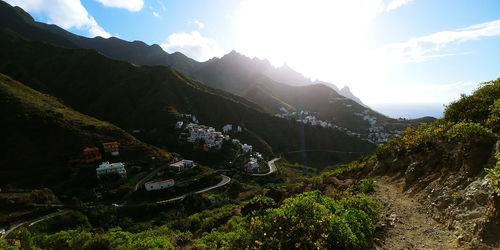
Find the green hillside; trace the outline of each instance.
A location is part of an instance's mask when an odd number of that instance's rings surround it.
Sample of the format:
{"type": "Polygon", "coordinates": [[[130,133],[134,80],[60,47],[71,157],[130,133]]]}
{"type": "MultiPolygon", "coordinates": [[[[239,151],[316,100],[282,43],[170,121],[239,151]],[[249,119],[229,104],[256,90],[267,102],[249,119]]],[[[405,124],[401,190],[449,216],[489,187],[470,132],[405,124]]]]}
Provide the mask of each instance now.
{"type": "Polygon", "coordinates": [[[324,174],[324,176],[337,175],[341,169],[346,170],[339,178],[363,178],[363,176],[389,176],[394,183],[400,183],[404,192],[427,208],[427,212],[457,234],[473,249],[485,249],[498,247],[500,242],[500,170],[498,141],[500,129],[500,79],[484,83],[470,96],[464,95],[458,100],[447,106],[444,117],[432,123],[404,131],[402,137],[394,139],[379,147],[370,155],[336,170],[324,174]]]}
{"type": "MultiPolygon", "coordinates": [[[[116,141],[120,143],[122,160],[131,159],[137,160],[150,158],[152,156],[166,160],[170,158],[169,154],[142,143],[119,128],[113,125],[82,114],[67,107],[53,97],[38,92],[0,73],[0,115],[2,119],[2,146],[0,161],[0,182],[2,186],[11,185],[15,187],[52,187],[68,181],[79,182],[78,178],[74,179],[75,169],[70,162],[79,156],[80,151],[86,147],[100,147],[103,142],[116,141]]],[[[95,175],[94,167],[89,168],[92,175],[95,175]]],[[[87,183],[79,183],[83,186],[87,183]]]]}
{"type": "Polygon", "coordinates": [[[172,141],[178,138],[172,133],[177,113],[193,113],[203,124],[220,127],[228,123],[241,125],[244,129],[242,136],[245,142],[252,144],[260,151],[268,155],[274,152],[284,152],[307,148],[368,152],[373,149],[373,144],[347,135],[337,130],[316,128],[302,125],[297,122],[276,118],[262,111],[259,107],[245,99],[211,88],[204,84],[190,79],[171,68],[160,66],[136,66],[128,63],[110,59],[92,50],[76,49],[66,49],[43,43],[28,41],[11,31],[3,30],[0,35],[0,54],[4,60],[0,64],[0,71],[17,79],[37,90],[48,93],[63,100],[65,104],[83,113],[91,115],[99,119],[111,122],[127,130],[139,129],[145,131],[140,138],[158,146],[169,146],[172,141]]]}

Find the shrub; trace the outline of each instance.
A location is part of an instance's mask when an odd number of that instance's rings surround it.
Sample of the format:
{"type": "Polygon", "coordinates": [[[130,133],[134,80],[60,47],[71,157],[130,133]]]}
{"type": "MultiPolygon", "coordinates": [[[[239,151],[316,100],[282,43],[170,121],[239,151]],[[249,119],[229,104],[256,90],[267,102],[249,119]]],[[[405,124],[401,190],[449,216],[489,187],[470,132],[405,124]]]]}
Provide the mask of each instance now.
{"type": "Polygon", "coordinates": [[[453,122],[469,121],[484,124],[490,115],[490,107],[500,96],[500,78],[493,81],[482,83],[479,89],[475,91],[472,96],[462,95],[460,99],[450,104],[446,109],[444,115],[445,120],[453,122]]]}
{"type": "Polygon", "coordinates": [[[365,179],[361,180],[360,184],[359,185],[359,190],[364,193],[368,193],[374,191],[374,182],[372,178],[367,178],[369,179],[365,179]]]}
{"type": "Polygon", "coordinates": [[[447,137],[449,141],[461,143],[467,146],[470,146],[474,144],[483,144],[490,145],[494,143],[497,139],[496,135],[490,130],[484,127],[479,124],[470,122],[459,122],[451,127],[446,133],[446,137],[447,137]]]}
{"type": "Polygon", "coordinates": [[[499,197],[500,195],[500,154],[497,154],[496,157],[498,159],[496,165],[495,164],[494,168],[488,169],[489,168],[486,169],[487,173],[486,177],[489,181],[494,190],[497,194],[499,197]]]}
{"type": "Polygon", "coordinates": [[[386,143],[386,144],[378,146],[375,151],[375,154],[378,160],[380,160],[384,159],[388,157],[395,152],[396,152],[403,148],[403,144],[400,138],[394,138],[390,140],[386,143]]]}

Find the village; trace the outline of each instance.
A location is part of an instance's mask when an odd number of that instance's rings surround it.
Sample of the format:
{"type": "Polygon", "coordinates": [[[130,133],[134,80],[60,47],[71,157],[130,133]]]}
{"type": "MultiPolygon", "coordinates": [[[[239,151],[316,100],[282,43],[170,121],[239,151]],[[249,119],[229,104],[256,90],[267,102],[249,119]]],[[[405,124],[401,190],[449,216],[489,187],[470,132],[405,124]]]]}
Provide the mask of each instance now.
{"type": "MultiPolygon", "coordinates": [[[[284,119],[294,120],[299,123],[308,124],[312,126],[318,126],[326,128],[336,129],[345,132],[349,136],[360,138],[364,136],[358,132],[354,132],[346,128],[337,125],[332,122],[333,121],[321,120],[315,116],[318,114],[313,112],[302,110],[289,112],[285,107],[281,107],[280,110],[281,113],[275,114],[275,118],[276,117],[284,119]]],[[[401,130],[394,130],[388,131],[382,126],[377,123],[377,118],[369,114],[369,110],[366,109],[361,113],[356,112],[353,114],[361,118],[369,123],[369,127],[367,132],[364,138],[373,143],[377,144],[381,144],[385,143],[390,139],[401,134],[401,130]]],[[[345,104],[346,108],[347,107],[353,106],[349,104],[345,104]]]]}
{"type": "MultiPolygon", "coordinates": [[[[202,150],[207,153],[220,151],[222,149],[224,142],[238,150],[234,157],[233,165],[238,160],[238,168],[247,173],[255,173],[259,171],[259,165],[266,165],[262,155],[258,152],[253,152],[253,146],[245,143],[241,143],[239,139],[232,138],[229,134],[236,135],[242,132],[242,128],[238,125],[226,124],[218,131],[214,128],[200,124],[196,117],[191,114],[179,114],[180,120],[175,123],[175,128],[180,131],[179,138],[180,142],[195,144],[202,143],[202,150]]],[[[104,186],[109,187],[121,185],[127,181],[128,176],[127,170],[130,166],[125,162],[117,160],[120,155],[120,143],[116,142],[106,142],[98,146],[87,147],[82,149],[78,157],[71,161],[75,164],[80,164],[85,167],[92,165],[96,166],[95,171],[95,176],[104,186]]],[[[176,176],[186,170],[197,166],[193,160],[183,159],[169,165],[161,171],[159,171],[142,182],[141,186],[147,191],[153,191],[167,189],[175,186],[177,181],[176,176]]],[[[97,199],[103,199],[103,193],[108,190],[100,188],[92,191],[97,199]]]]}
{"type": "Polygon", "coordinates": [[[246,159],[243,168],[245,171],[250,173],[258,171],[259,165],[264,164],[263,157],[259,152],[253,152],[253,146],[240,142],[239,139],[231,138],[230,134],[236,136],[242,132],[242,127],[238,125],[228,124],[224,125],[221,129],[221,131],[217,131],[215,128],[199,124],[199,122],[193,114],[180,114],[178,117],[182,119],[176,123],[175,128],[181,131],[178,141],[192,143],[195,147],[197,142],[201,142],[203,145],[203,151],[209,152],[212,151],[220,151],[224,142],[225,142],[237,148],[238,152],[235,158],[242,156],[246,159]]]}

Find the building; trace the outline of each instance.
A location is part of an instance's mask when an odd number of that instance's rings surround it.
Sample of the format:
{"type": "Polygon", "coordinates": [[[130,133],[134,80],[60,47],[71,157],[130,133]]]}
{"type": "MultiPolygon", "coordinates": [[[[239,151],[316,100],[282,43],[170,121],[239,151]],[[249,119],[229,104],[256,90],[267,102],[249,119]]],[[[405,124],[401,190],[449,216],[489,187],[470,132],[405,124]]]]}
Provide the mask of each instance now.
{"type": "Polygon", "coordinates": [[[242,128],[239,126],[237,126],[237,131],[238,133],[242,132],[242,128]]]}
{"type": "Polygon", "coordinates": [[[252,172],[257,170],[258,168],[258,162],[256,161],[249,161],[247,164],[247,171],[252,172]]]}
{"type": "Polygon", "coordinates": [[[126,177],[126,172],[124,164],[120,162],[116,163],[103,162],[103,163],[99,165],[99,166],[96,170],[97,176],[98,178],[103,175],[112,174],[118,174],[122,176],[122,177],[126,177]]]}
{"type": "Polygon", "coordinates": [[[175,126],[178,130],[179,129],[182,128],[182,127],[184,123],[183,121],[178,121],[175,126]]]}
{"type": "Polygon", "coordinates": [[[97,147],[93,147],[91,148],[84,148],[81,153],[80,156],[80,160],[78,161],[85,163],[89,163],[94,162],[103,158],[97,147]]]}
{"type": "Polygon", "coordinates": [[[222,127],[223,134],[224,133],[226,133],[232,130],[232,125],[230,124],[226,124],[226,125],[222,127]]]}
{"type": "Polygon", "coordinates": [[[177,171],[181,171],[185,169],[185,168],[189,168],[193,166],[194,164],[194,162],[190,160],[181,160],[181,161],[171,164],[170,163],[170,167],[177,170],[177,171]]]}
{"type": "Polygon", "coordinates": [[[245,154],[246,153],[252,152],[252,147],[251,145],[244,144],[242,145],[241,146],[242,150],[245,154]]]}
{"type": "Polygon", "coordinates": [[[167,188],[174,186],[174,182],[175,183],[173,179],[169,179],[167,180],[156,182],[148,182],[144,184],[147,191],[158,190],[164,189],[167,188]]]}
{"type": "Polygon", "coordinates": [[[103,147],[105,152],[107,153],[111,153],[112,156],[116,156],[119,155],[119,143],[117,142],[106,142],[108,143],[103,143],[103,147]]]}

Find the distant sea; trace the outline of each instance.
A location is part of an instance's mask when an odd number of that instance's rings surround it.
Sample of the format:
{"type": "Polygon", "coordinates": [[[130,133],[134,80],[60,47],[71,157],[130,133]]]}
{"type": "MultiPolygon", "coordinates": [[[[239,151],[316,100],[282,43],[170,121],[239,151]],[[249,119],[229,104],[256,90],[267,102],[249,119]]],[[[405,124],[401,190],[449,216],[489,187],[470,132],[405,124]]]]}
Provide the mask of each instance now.
{"type": "Polygon", "coordinates": [[[427,116],[431,116],[437,118],[443,118],[444,107],[445,108],[443,104],[433,103],[424,103],[426,104],[418,103],[404,103],[402,104],[368,104],[369,107],[376,111],[392,118],[402,118],[413,119],[422,117],[427,116]]]}

